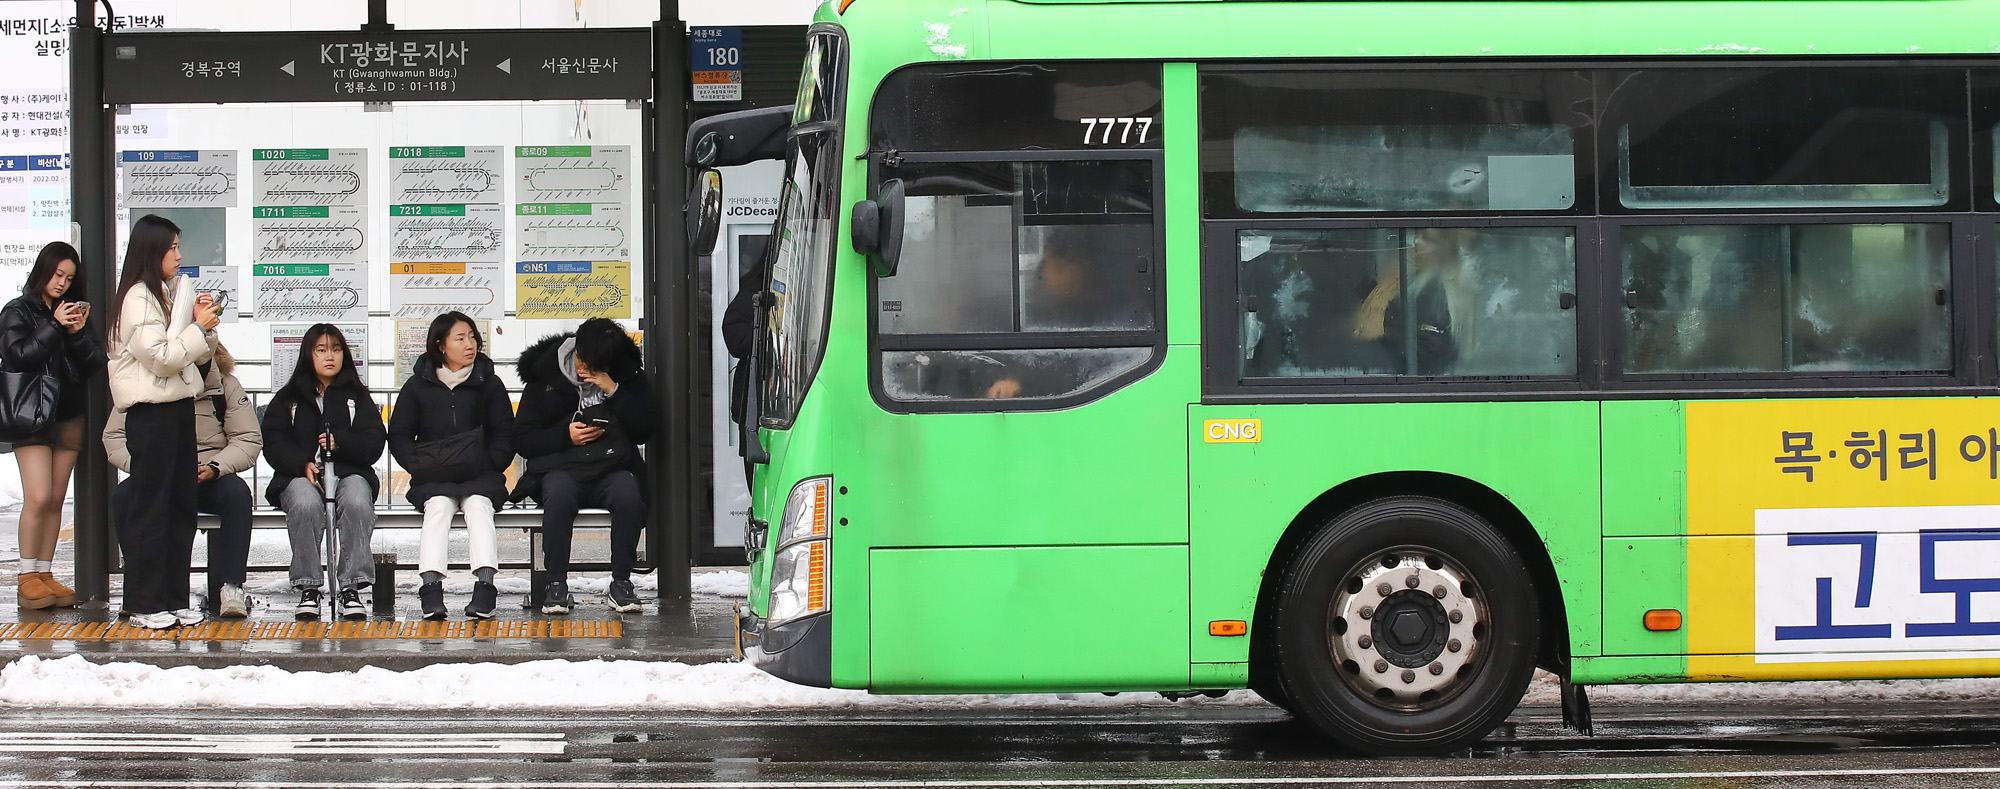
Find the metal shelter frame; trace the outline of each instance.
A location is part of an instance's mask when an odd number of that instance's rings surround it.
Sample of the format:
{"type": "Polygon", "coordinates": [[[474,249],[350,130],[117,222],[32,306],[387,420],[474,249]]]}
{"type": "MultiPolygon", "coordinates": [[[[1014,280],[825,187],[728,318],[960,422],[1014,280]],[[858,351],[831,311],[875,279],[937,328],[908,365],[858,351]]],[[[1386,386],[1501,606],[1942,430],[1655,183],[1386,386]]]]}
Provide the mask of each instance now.
{"type": "MultiPolygon", "coordinates": [[[[651,87],[647,95],[617,97],[642,102],[643,165],[648,189],[638,195],[646,255],[641,277],[645,353],[653,376],[653,408],[667,418],[647,449],[649,504],[647,540],[660,575],[658,597],[663,601],[684,603],[689,598],[691,553],[697,505],[691,431],[706,429],[706,415],[692,414],[691,300],[697,290],[683,216],[688,174],[681,159],[688,116],[687,35],[677,0],[660,0],[660,18],[651,28],[651,87]]],[[[107,99],[106,66],[122,42],[143,40],[296,37],[311,33],[117,33],[98,28],[97,0],[76,0],[71,42],[71,163],[73,220],[78,229],[79,252],[94,274],[87,278],[86,299],[109,310],[118,272],[115,218],[115,106],[107,99]]],[[[109,604],[109,574],[118,560],[107,507],[113,478],[101,443],[101,430],[112,409],[105,378],[96,377],[88,396],[88,427],[74,479],[76,584],[82,602],[98,607],[109,604]]],[[[336,34],[358,41],[397,35],[387,20],[387,0],[368,0],[368,21],[356,32],[340,31],[336,34]]],[[[511,100],[605,99],[603,95],[567,95],[540,88],[531,95],[490,95],[471,98],[511,100]]],[[[253,93],[231,103],[263,103],[291,98],[259,98],[253,93]]],[[[464,97],[421,98],[398,96],[393,101],[470,100],[464,97]]],[[[496,30],[424,31],[488,36],[496,30]]],[[[198,103],[196,99],[149,101],[145,103],[198,103]]]]}

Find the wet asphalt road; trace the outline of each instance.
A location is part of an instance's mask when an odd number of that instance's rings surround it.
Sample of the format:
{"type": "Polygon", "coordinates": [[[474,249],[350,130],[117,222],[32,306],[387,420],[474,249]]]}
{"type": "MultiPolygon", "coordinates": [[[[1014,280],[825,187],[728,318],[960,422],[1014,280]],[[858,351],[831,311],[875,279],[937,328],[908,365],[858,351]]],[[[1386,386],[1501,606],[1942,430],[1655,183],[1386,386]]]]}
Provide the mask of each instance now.
{"type": "Polygon", "coordinates": [[[1281,712],[1268,708],[1172,708],[1107,711],[905,711],[861,714],[824,712],[742,715],[636,714],[257,712],[0,711],[0,786],[212,787],[497,786],[611,787],[1096,787],[1451,786],[1667,788],[1780,787],[1984,787],[2000,785],[2000,722],[1986,709],[1932,705],[1783,708],[1713,705],[1701,708],[1600,708],[1595,739],[1561,729],[1555,709],[1528,708],[1478,749],[1449,758],[1368,759],[1334,751],[1281,712]]]}

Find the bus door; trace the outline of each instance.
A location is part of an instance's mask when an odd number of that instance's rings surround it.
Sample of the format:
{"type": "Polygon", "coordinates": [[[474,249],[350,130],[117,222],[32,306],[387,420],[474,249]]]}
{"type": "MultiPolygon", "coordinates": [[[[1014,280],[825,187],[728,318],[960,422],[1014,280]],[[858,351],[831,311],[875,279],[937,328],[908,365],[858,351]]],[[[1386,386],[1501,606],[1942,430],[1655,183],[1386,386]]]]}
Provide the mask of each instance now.
{"type": "Polygon", "coordinates": [[[856,433],[871,479],[862,498],[871,506],[871,688],[898,686],[1153,688],[1187,683],[1187,537],[1185,402],[1197,384],[1198,352],[1188,347],[1169,357],[1165,337],[1158,65],[1061,64],[1017,69],[939,65],[891,75],[922,86],[884,86],[877,103],[876,121],[902,113],[895,97],[922,94],[929,101],[921,118],[877,131],[906,149],[872,167],[874,197],[902,195],[887,207],[901,223],[894,256],[871,256],[870,385],[877,410],[856,433]],[[1109,138],[1094,133],[1087,148],[1077,123],[1050,115],[1051,104],[1079,97],[1102,104],[1085,115],[1121,118],[1109,138]],[[1082,82],[1103,87],[1071,95],[1082,82]]]}

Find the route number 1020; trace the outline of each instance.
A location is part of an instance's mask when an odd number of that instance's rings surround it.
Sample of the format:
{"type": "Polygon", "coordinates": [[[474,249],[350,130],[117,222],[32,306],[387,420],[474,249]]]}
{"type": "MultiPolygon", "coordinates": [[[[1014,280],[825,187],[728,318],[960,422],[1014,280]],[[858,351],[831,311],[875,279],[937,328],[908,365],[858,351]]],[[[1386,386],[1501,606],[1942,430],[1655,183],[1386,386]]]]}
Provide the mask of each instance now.
{"type": "Polygon", "coordinates": [[[1083,141],[1085,145],[1111,145],[1114,132],[1118,135],[1118,144],[1147,143],[1150,128],[1154,123],[1153,117],[1106,117],[1100,118],[1086,117],[1080,119],[1080,123],[1086,126],[1083,141]],[[1136,129],[1137,141],[1131,138],[1136,129]]]}

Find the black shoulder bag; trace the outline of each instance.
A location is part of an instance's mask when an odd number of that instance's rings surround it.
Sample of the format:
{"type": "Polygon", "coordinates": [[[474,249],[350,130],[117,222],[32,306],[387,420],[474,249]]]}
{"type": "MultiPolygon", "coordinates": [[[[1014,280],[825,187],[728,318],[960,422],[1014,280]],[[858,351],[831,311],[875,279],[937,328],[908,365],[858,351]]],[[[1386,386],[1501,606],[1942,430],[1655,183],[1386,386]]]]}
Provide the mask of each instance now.
{"type": "Polygon", "coordinates": [[[57,376],[50,372],[45,362],[42,370],[19,372],[5,370],[4,361],[0,361],[0,440],[16,441],[40,432],[53,423],[61,392],[61,383],[57,376]]]}

